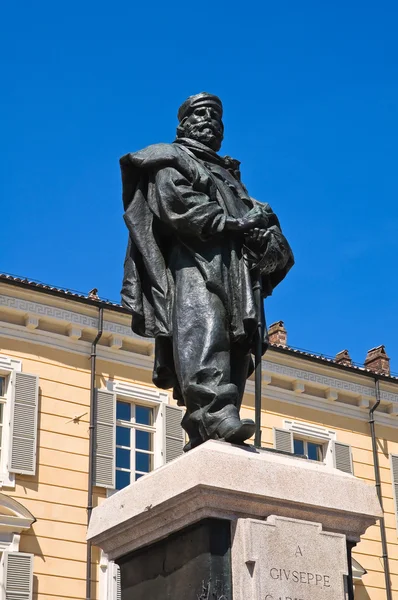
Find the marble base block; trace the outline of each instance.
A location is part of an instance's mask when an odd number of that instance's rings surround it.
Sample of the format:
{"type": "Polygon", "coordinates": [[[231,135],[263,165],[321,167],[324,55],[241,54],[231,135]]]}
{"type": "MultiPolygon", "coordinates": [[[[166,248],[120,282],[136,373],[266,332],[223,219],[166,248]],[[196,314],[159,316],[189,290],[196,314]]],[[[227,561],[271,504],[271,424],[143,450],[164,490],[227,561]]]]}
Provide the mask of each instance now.
{"type": "Polygon", "coordinates": [[[347,552],[382,514],[375,488],[350,475],[318,462],[250,447],[244,448],[221,442],[209,441],[114,494],[93,511],[87,537],[121,566],[122,600],[133,597],[170,600],[192,600],[213,598],[229,600],[344,600],[344,577],[349,571],[347,552]],[[213,553],[214,539],[210,524],[226,522],[230,533],[230,543],[221,560],[219,554],[213,553]],[[222,588],[213,592],[211,587],[217,579],[222,588]],[[228,588],[228,573],[232,568],[232,589],[228,588]],[[161,581],[165,582],[160,597],[157,584],[161,581]],[[186,588],[187,581],[192,583],[192,588],[186,588]],[[222,580],[219,565],[226,578],[222,580]]]}

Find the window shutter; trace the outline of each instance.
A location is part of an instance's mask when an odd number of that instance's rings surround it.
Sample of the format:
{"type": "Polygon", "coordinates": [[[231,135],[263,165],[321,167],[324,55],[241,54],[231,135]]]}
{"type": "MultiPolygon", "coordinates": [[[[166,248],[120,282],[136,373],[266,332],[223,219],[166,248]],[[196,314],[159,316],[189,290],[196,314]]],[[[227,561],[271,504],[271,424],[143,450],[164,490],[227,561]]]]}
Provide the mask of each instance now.
{"type": "Polygon", "coordinates": [[[291,453],[293,453],[293,433],[285,429],[274,428],[274,447],[276,450],[291,453]]]}
{"type": "Polygon", "coordinates": [[[165,422],[164,431],[165,429],[165,442],[164,446],[165,450],[164,462],[167,463],[183,454],[183,449],[185,442],[185,433],[181,426],[181,422],[183,414],[183,410],[177,406],[165,404],[164,406],[165,422]]]}
{"type": "Polygon", "coordinates": [[[33,578],[33,554],[14,552],[16,553],[4,552],[3,558],[4,580],[3,578],[5,594],[4,596],[5,600],[32,600],[33,578]]]}
{"type": "Polygon", "coordinates": [[[398,529],[398,455],[390,454],[391,460],[392,483],[393,490],[393,494],[395,509],[397,527],[398,529]]]}
{"type": "Polygon", "coordinates": [[[353,474],[352,456],[351,447],[350,445],[334,441],[334,466],[338,469],[349,474],[353,474]]]}
{"type": "Polygon", "coordinates": [[[10,450],[9,471],[15,473],[35,475],[36,469],[37,423],[38,413],[38,376],[20,372],[14,372],[13,400],[11,413],[10,434],[10,450]]]}
{"type": "Polygon", "coordinates": [[[119,566],[115,564],[115,568],[116,588],[116,600],[121,600],[122,597],[121,592],[121,575],[120,568],[119,566]]]}
{"type": "Polygon", "coordinates": [[[115,437],[116,431],[116,393],[106,390],[96,390],[95,413],[94,448],[93,485],[113,489],[115,486],[115,463],[116,441],[115,437]]]}

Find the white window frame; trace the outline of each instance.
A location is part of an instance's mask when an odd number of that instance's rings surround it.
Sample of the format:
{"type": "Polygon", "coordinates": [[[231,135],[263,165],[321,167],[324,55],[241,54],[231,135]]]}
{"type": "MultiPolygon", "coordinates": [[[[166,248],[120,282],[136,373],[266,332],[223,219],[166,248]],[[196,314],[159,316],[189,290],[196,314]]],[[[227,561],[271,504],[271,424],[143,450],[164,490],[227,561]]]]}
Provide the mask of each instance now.
{"type": "MultiPolygon", "coordinates": [[[[169,393],[141,385],[111,380],[107,380],[106,385],[107,389],[116,394],[116,404],[118,400],[149,407],[154,409],[154,416],[153,427],[155,428],[154,439],[153,470],[164,464],[165,449],[164,412],[164,406],[169,403],[169,393]]],[[[116,581],[116,566],[113,561],[109,561],[107,555],[101,551],[101,555],[99,569],[99,600],[116,600],[116,594],[117,590],[116,581]]],[[[107,489],[107,498],[120,490],[115,489],[107,489]]],[[[115,472],[116,470],[116,442],[115,444],[115,472]]]]}
{"type": "MultiPolygon", "coordinates": [[[[158,407],[154,407],[144,404],[140,401],[136,401],[119,397],[116,397],[116,428],[121,427],[130,431],[130,444],[128,447],[124,446],[119,446],[116,441],[115,471],[129,472],[131,476],[130,484],[136,480],[137,471],[135,463],[137,452],[149,455],[152,468],[147,472],[151,472],[155,467],[155,454],[156,416],[158,411],[158,407]],[[143,431],[150,434],[152,442],[152,449],[147,451],[145,450],[137,449],[136,442],[136,436],[138,431],[143,431]],[[136,422],[136,411],[137,407],[142,407],[151,411],[152,421],[152,425],[144,425],[136,422]],[[123,469],[116,466],[118,448],[128,450],[130,455],[130,462],[129,469],[123,469]],[[130,406],[131,420],[117,419],[117,405],[119,401],[130,406]]],[[[148,473],[141,471],[137,472],[142,476],[148,473]]]]}
{"type": "MultiPolygon", "coordinates": [[[[111,380],[107,380],[106,385],[107,389],[115,393],[117,402],[118,400],[138,405],[146,406],[153,409],[154,421],[153,419],[154,435],[153,464],[153,470],[164,464],[164,418],[163,409],[164,405],[168,403],[169,398],[169,394],[160,390],[136,384],[111,380]]],[[[109,490],[107,495],[110,495],[119,490],[109,490]]],[[[115,458],[116,456],[116,443],[115,445],[115,458]]]]}
{"type": "Polygon", "coordinates": [[[321,448],[320,453],[322,457],[321,459],[310,459],[315,461],[324,463],[325,454],[327,450],[323,441],[321,442],[316,440],[304,438],[300,437],[296,435],[293,435],[293,452],[294,450],[294,442],[299,441],[303,443],[303,455],[309,457],[308,444],[313,444],[321,448]]]}
{"type": "Polygon", "coordinates": [[[9,466],[11,443],[11,426],[13,394],[15,385],[15,372],[22,372],[22,361],[2,355],[0,355],[0,376],[6,378],[6,393],[1,401],[4,405],[3,414],[3,427],[1,445],[0,472],[0,488],[5,487],[15,488],[15,473],[9,473],[9,466]]]}
{"type": "Polygon", "coordinates": [[[113,561],[109,561],[106,553],[101,550],[99,568],[99,600],[116,600],[117,596],[117,565],[113,561]]]}
{"type": "Polygon", "coordinates": [[[35,520],[32,514],[19,502],[3,493],[0,493],[0,506],[6,510],[4,514],[0,514],[0,592],[0,599],[5,598],[5,568],[4,557],[5,553],[20,553],[19,548],[21,533],[30,529],[35,520]],[[13,521],[13,526],[10,528],[10,516],[13,521]]]}
{"type": "Polygon", "coordinates": [[[283,428],[293,433],[293,438],[300,439],[318,444],[323,446],[323,461],[318,461],[334,468],[334,445],[333,443],[336,439],[336,432],[327,428],[309,423],[288,419],[284,420],[283,428]]]}

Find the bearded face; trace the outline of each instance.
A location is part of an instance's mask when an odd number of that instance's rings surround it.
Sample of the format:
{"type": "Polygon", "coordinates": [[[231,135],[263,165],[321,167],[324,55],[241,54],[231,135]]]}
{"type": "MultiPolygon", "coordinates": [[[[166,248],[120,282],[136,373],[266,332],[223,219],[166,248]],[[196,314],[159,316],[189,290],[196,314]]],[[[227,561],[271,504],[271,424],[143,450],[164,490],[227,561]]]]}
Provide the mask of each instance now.
{"type": "Polygon", "coordinates": [[[177,137],[184,137],[198,141],[217,152],[221,147],[224,129],[222,121],[221,113],[214,105],[203,105],[194,109],[191,114],[183,119],[177,129],[177,137]]]}

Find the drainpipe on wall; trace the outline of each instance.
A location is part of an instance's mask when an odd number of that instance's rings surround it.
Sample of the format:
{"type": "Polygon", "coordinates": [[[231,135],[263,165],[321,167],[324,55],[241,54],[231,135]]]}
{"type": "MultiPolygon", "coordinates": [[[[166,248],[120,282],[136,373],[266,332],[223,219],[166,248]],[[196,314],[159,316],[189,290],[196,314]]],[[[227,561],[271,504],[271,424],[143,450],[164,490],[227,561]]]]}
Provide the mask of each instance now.
{"type": "MultiPolygon", "coordinates": [[[[381,508],[384,514],[381,486],[379,462],[377,448],[377,442],[375,430],[375,426],[374,413],[377,409],[381,401],[380,392],[380,386],[379,379],[376,375],[375,380],[375,387],[376,401],[369,411],[369,422],[371,434],[373,455],[375,478],[376,491],[380,502],[381,508]]],[[[388,558],[388,554],[386,534],[384,516],[379,519],[382,549],[382,556],[384,568],[386,591],[387,600],[393,600],[392,597],[391,585],[388,558]]]]}
{"type": "MultiPolygon", "coordinates": [[[[97,345],[103,333],[103,307],[100,307],[98,317],[98,329],[96,337],[92,343],[90,356],[91,362],[90,402],[89,446],[88,488],[87,515],[87,528],[89,524],[93,507],[93,475],[94,453],[94,440],[96,389],[95,384],[96,366],[97,350],[97,345]]],[[[86,574],[86,600],[91,600],[91,565],[92,545],[90,541],[87,541],[86,574]]]]}

